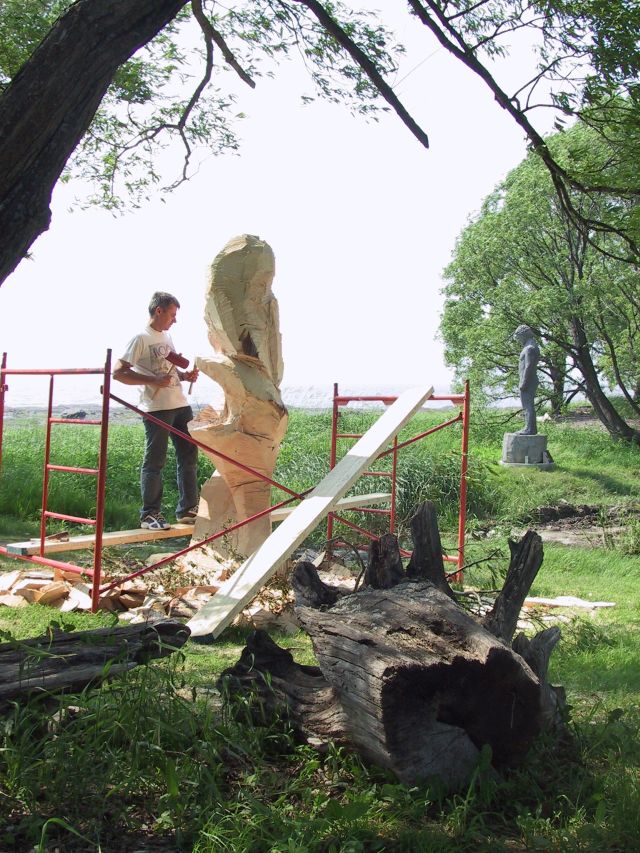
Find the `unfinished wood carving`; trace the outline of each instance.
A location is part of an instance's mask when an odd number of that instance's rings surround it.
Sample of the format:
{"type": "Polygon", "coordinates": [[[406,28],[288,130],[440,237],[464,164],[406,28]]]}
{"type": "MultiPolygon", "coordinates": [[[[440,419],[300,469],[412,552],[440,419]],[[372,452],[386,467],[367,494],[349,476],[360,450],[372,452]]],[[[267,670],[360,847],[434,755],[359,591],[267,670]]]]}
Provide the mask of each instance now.
{"type": "MultiPolygon", "coordinates": [[[[287,411],[282,401],[279,387],[283,371],[278,305],[271,288],[275,272],[275,262],[272,247],[256,236],[242,235],[232,239],[215,258],[206,294],[205,313],[209,340],[215,351],[214,357],[199,357],[196,362],[199,369],[223,387],[226,402],[220,412],[209,406],[204,408],[191,423],[189,429],[194,438],[211,448],[267,476],[272,477],[281,442],[287,429],[287,411]]],[[[251,473],[242,470],[212,454],[216,472],[202,488],[194,539],[203,539],[220,529],[266,509],[271,504],[271,486],[251,473]]],[[[271,523],[268,515],[215,542],[215,549],[224,556],[235,555],[246,557],[255,551],[271,532],[271,523]]]]}

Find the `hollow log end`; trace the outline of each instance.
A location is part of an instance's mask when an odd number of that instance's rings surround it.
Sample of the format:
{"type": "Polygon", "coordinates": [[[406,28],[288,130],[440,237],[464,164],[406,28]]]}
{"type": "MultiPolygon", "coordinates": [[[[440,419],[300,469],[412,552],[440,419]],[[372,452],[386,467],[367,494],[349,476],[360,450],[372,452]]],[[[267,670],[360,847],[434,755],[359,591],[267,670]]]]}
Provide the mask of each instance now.
{"type": "Polygon", "coordinates": [[[291,577],[291,584],[295,594],[295,607],[306,606],[316,608],[331,607],[340,598],[340,592],[321,580],[313,563],[306,561],[299,561],[295,567],[291,577]]]}

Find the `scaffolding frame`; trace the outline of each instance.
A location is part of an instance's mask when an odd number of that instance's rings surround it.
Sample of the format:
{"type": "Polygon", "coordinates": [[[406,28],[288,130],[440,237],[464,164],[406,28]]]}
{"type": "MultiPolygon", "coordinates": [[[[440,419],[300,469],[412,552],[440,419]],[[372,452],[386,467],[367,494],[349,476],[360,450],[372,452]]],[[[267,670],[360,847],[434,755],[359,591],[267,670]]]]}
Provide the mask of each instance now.
{"type": "MultiPolygon", "coordinates": [[[[119,397],[111,393],[111,350],[107,350],[105,362],[101,368],[39,369],[17,369],[7,367],[7,353],[3,353],[0,363],[0,469],[2,465],[5,401],[7,376],[45,375],[50,377],[46,424],[39,553],[26,555],[13,553],[4,546],[0,546],[0,555],[54,568],[54,577],[66,572],[91,577],[92,612],[98,611],[101,597],[113,589],[163,566],[186,554],[210,544],[247,524],[305,497],[313,488],[299,493],[254,469],[196,440],[119,397]],[[211,456],[222,459],[270,484],[274,488],[284,492],[288,497],[255,514],[169,555],[157,562],[102,585],[102,560],[106,488],[108,436],[110,400],[190,442],[211,456]],[[53,417],[54,381],[57,375],[102,375],[101,393],[102,397],[101,418],[97,420],[58,418],[53,417]],[[97,468],[90,469],[58,465],[50,461],[52,426],[58,424],[101,426],[97,468]],[[46,523],[49,518],[75,523],[89,524],[95,528],[93,567],[88,567],[53,559],[45,555],[46,523]],[[49,480],[51,473],[56,471],[96,477],[96,518],[83,518],[48,510],[49,480]]],[[[463,425],[460,503],[458,534],[458,553],[455,558],[443,554],[443,559],[457,564],[455,578],[461,581],[464,556],[464,532],[466,520],[466,494],[469,414],[469,387],[467,382],[463,395],[430,396],[430,400],[445,400],[463,406],[457,417],[400,443],[395,438],[391,448],[380,453],[377,459],[393,453],[392,473],[391,510],[373,510],[390,514],[391,533],[395,526],[395,501],[398,451],[438,430],[461,421],[463,425]]],[[[397,397],[340,397],[337,382],[334,386],[330,463],[332,469],[337,463],[337,439],[346,436],[337,433],[339,407],[353,401],[373,401],[391,404],[397,397]]],[[[379,538],[334,512],[328,518],[328,538],[331,539],[334,520],[342,522],[370,539],[379,538]]],[[[371,507],[350,508],[349,511],[370,511],[371,507]]],[[[402,550],[403,557],[411,553],[402,550]]]]}
{"type": "MultiPolygon", "coordinates": [[[[455,581],[462,582],[465,550],[466,504],[468,473],[468,450],[470,407],[470,397],[469,382],[466,380],[462,394],[442,395],[430,395],[428,402],[441,401],[450,402],[461,407],[457,416],[401,442],[395,437],[390,448],[380,453],[376,459],[381,459],[390,455],[392,459],[391,471],[366,471],[363,476],[388,478],[391,482],[391,499],[390,508],[355,507],[351,510],[364,513],[385,514],[389,516],[389,532],[394,534],[396,525],[397,467],[398,451],[442,429],[462,422],[460,479],[457,547],[455,556],[443,553],[443,562],[456,563],[456,569],[451,575],[455,581]]],[[[330,469],[334,468],[338,460],[338,452],[337,447],[339,439],[357,439],[361,437],[361,433],[344,433],[338,431],[341,414],[340,409],[354,402],[375,402],[389,405],[397,400],[396,396],[373,396],[340,395],[337,382],[333,384],[333,396],[330,459],[330,469]]],[[[328,514],[327,527],[327,540],[332,543],[334,522],[338,521],[371,540],[379,538],[334,512],[328,514]]],[[[404,557],[411,557],[411,552],[401,548],[399,553],[404,557]]]]}

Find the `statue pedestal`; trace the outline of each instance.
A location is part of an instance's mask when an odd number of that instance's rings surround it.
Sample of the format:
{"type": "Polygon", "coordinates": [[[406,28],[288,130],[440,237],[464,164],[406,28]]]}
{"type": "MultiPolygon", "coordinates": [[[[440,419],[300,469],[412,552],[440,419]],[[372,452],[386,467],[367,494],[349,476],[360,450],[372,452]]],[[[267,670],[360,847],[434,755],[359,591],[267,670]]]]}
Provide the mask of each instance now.
{"type": "Polygon", "coordinates": [[[500,464],[512,467],[533,467],[543,470],[548,470],[554,468],[554,463],[547,449],[547,436],[542,434],[524,435],[517,433],[505,433],[503,438],[502,457],[500,464]]]}

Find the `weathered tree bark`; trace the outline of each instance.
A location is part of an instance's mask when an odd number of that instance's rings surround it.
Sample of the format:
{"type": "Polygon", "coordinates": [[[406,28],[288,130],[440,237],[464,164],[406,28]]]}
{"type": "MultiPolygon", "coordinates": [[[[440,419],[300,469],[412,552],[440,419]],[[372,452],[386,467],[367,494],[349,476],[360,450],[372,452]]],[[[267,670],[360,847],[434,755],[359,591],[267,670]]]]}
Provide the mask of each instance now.
{"type": "Polygon", "coordinates": [[[296,606],[325,607],[330,607],[345,593],[321,581],[314,565],[306,561],[299,561],[291,578],[291,582],[295,595],[296,606]]]}
{"type": "MultiPolygon", "coordinates": [[[[209,330],[209,339],[217,354],[215,358],[198,357],[197,362],[199,369],[224,388],[225,402],[222,412],[208,406],[200,411],[189,427],[191,434],[206,445],[268,477],[272,477],[282,439],[286,431],[288,417],[279,389],[283,371],[278,305],[271,288],[275,272],[275,262],[272,250],[265,242],[249,234],[231,240],[214,260],[206,298],[205,317],[209,330]]],[[[216,473],[203,487],[193,538],[203,539],[226,526],[254,515],[271,506],[271,487],[269,483],[212,454],[211,458],[216,467],[216,473]]],[[[271,533],[270,517],[266,515],[229,537],[229,542],[216,542],[216,549],[225,556],[238,554],[248,558],[271,533]]]]}
{"type": "Polygon", "coordinates": [[[517,626],[517,621],[525,598],[543,562],[542,540],[538,534],[529,530],[519,542],[508,541],[511,556],[510,563],[504,583],[491,611],[483,619],[484,628],[507,644],[511,642],[517,626]]]}
{"type": "Polygon", "coordinates": [[[336,691],[328,683],[319,667],[297,664],[290,653],[273,642],[265,631],[257,630],[251,634],[239,660],[232,669],[226,670],[222,677],[231,693],[255,692],[261,703],[253,708],[253,721],[257,725],[274,716],[288,718],[292,721],[295,730],[302,739],[319,746],[330,741],[347,743],[349,739],[345,715],[341,707],[336,691]],[[266,672],[269,676],[267,681],[264,676],[266,672]]]}
{"type": "Polygon", "coordinates": [[[62,690],[79,691],[91,682],[96,684],[155,658],[165,657],[184,645],[191,633],[183,623],[167,620],[158,622],[70,633],[58,632],[39,638],[16,642],[0,644],[0,709],[11,699],[36,693],[49,693],[62,690]]]}
{"type": "Polygon", "coordinates": [[[418,508],[411,520],[410,526],[414,547],[413,553],[407,566],[407,577],[428,580],[450,597],[455,597],[445,577],[441,540],[437,523],[437,514],[433,502],[425,501],[418,508]]]}
{"type": "Polygon", "coordinates": [[[451,788],[467,784],[483,746],[489,745],[496,768],[521,761],[540,729],[558,724],[561,707],[557,692],[545,682],[548,659],[559,636],[557,629],[517,641],[520,654],[508,645],[516,625],[513,618],[541,562],[540,537],[529,531],[521,544],[512,546],[512,559],[505,588],[484,625],[458,605],[442,577],[421,556],[434,549],[434,505],[423,503],[412,527],[418,556],[413,562],[414,579],[405,577],[389,587],[398,570],[390,542],[385,540],[380,574],[374,557],[369,579],[380,586],[366,586],[354,594],[328,596],[311,563],[298,564],[292,580],[296,595],[296,615],[312,640],[319,668],[298,668],[288,655],[257,632],[237,665],[225,673],[235,690],[257,689],[268,713],[286,713],[300,735],[314,743],[335,739],[352,743],[366,758],[393,771],[400,780],[410,785],[436,775],[451,788]],[[437,584],[420,576],[423,571],[432,574],[437,584]]]}
{"type": "Polygon", "coordinates": [[[371,542],[369,552],[368,562],[364,577],[364,585],[377,589],[389,589],[404,579],[405,575],[396,537],[391,534],[383,534],[379,540],[371,542]]]}
{"type": "Polygon", "coordinates": [[[89,126],[118,68],[138,49],[149,41],[188,3],[183,0],[78,0],[59,20],[0,97],[0,127],[2,131],[2,152],[0,174],[0,232],[3,238],[0,253],[0,283],[12,272],[37,237],[50,226],[51,212],[49,206],[53,189],[68,159],[89,126]]]}
{"type": "Polygon", "coordinates": [[[564,688],[560,686],[552,686],[548,681],[548,668],[551,655],[561,636],[560,628],[553,627],[540,632],[530,640],[523,634],[517,635],[512,644],[513,650],[520,654],[540,680],[541,693],[540,702],[542,724],[544,728],[550,728],[556,726],[564,717],[566,705],[566,696],[564,688]]]}

